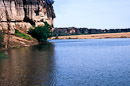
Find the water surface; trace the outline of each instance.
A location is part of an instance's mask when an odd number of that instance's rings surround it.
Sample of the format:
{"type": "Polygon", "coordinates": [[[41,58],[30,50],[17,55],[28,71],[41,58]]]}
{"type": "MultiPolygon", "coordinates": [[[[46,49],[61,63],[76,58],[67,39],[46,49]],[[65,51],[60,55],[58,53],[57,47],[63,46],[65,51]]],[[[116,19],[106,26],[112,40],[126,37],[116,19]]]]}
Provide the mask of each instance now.
{"type": "Polygon", "coordinates": [[[9,57],[8,59],[0,60],[0,86],[129,86],[130,84],[130,39],[125,38],[127,39],[81,39],[59,40],[50,40],[51,43],[47,45],[41,45],[37,46],[14,49],[9,50],[7,53],[9,57]]]}

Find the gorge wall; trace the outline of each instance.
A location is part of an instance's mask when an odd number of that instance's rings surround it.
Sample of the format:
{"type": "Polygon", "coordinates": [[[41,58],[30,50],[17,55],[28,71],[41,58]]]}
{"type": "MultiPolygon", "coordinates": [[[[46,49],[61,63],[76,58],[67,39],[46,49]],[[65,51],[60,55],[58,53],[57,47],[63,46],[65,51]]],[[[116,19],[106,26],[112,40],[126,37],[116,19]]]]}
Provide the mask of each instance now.
{"type": "MultiPolygon", "coordinates": [[[[8,43],[17,42],[13,40],[17,39],[16,38],[15,36],[14,38],[15,30],[16,29],[17,29],[22,32],[28,35],[27,33],[32,26],[44,25],[45,20],[48,24],[53,25],[53,20],[55,17],[54,8],[53,10],[53,5],[51,5],[55,2],[52,0],[0,0],[0,30],[4,32],[6,37],[5,38],[6,45],[8,41],[8,43]]],[[[21,40],[23,40],[22,38],[21,40]]]]}
{"type": "Polygon", "coordinates": [[[79,28],[71,27],[67,27],[65,28],[55,28],[54,33],[53,31],[54,36],[59,36],[57,35],[62,36],[72,35],[76,35],[89,34],[97,34],[110,33],[117,33],[126,32],[130,32],[130,28],[125,28],[111,29],[101,29],[87,28],[79,28]]]}

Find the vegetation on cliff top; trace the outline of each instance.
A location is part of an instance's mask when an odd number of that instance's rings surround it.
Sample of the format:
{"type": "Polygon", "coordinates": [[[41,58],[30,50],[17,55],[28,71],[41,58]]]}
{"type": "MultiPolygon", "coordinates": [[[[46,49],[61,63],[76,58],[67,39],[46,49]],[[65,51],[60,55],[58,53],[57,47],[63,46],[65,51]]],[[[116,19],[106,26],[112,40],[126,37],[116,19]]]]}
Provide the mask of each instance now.
{"type": "Polygon", "coordinates": [[[39,26],[34,28],[36,29],[30,29],[29,34],[33,36],[32,37],[36,38],[37,39],[39,43],[45,43],[43,42],[47,41],[48,38],[52,37],[51,27],[52,28],[47,22],[44,22],[45,25],[43,26],[39,26]]]}

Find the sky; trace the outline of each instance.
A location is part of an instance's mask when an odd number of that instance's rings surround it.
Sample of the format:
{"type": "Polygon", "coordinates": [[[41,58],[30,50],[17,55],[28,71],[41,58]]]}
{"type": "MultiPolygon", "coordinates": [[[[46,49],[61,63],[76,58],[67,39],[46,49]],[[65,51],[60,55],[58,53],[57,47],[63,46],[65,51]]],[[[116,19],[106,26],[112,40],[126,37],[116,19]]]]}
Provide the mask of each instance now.
{"type": "Polygon", "coordinates": [[[56,18],[54,20],[54,26],[57,27],[81,27],[94,28],[103,29],[120,28],[130,28],[130,0],[55,0],[54,7],[55,12],[56,16],[56,18]]]}

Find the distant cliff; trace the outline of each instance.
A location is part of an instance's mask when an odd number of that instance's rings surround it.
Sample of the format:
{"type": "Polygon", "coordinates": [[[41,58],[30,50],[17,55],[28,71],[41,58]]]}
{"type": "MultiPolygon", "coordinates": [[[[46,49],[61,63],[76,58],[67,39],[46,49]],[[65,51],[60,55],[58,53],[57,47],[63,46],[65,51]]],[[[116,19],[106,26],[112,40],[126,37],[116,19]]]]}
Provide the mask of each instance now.
{"type": "Polygon", "coordinates": [[[20,39],[14,36],[16,29],[20,31],[20,32],[25,34],[28,35],[27,33],[29,30],[29,28],[33,26],[44,25],[43,21],[44,22],[48,22],[48,24],[53,25],[53,20],[55,17],[54,8],[53,10],[53,5],[51,5],[55,2],[52,0],[0,0],[0,30],[1,30],[5,33],[5,37],[4,41],[7,46],[10,42],[11,43],[10,46],[14,42],[19,42],[19,40],[24,40],[25,41],[20,41],[22,45],[23,44],[25,45],[31,43],[32,43],[32,39],[31,42],[27,41],[24,39],[20,39]]]}
{"type": "Polygon", "coordinates": [[[70,27],[66,28],[68,27],[64,28],[55,28],[54,33],[53,31],[54,35],[55,36],[59,36],[57,35],[61,36],[74,35],[87,34],[96,34],[109,33],[115,33],[126,32],[130,32],[130,28],[118,29],[98,29],[84,28],[80,28],[70,27]]]}

